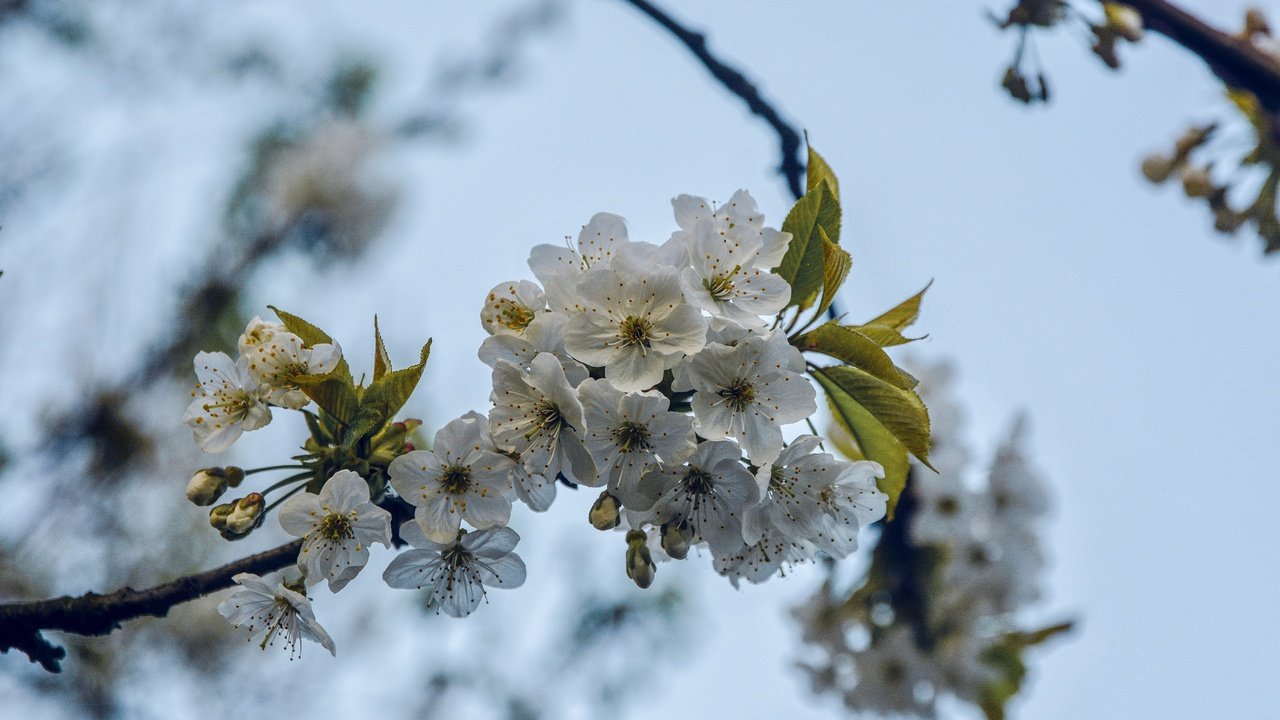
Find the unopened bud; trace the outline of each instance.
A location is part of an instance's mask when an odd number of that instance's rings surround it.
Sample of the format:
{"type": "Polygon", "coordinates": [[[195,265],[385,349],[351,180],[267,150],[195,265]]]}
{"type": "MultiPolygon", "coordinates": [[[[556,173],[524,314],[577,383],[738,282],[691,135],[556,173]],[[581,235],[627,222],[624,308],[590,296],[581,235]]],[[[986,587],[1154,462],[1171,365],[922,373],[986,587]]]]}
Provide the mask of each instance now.
{"type": "Polygon", "coordinates": [[[265,508],[265,498],[259,493],[254,492],[247,495],[236,502],[235,507],[226,518],[226,531],[238,535],[243,535],[253,529],[263,515],[265,508]]]}
{"type": "Polygon", "coordinates": [[[246,474],[242,468],[235,466],[228,466],[223,468],[225,477],[230,488],[238,488],[244,479],[246,474]]]}
{"type": "Polygon", "coordinates": [[[646,589],[652,584],[656,569],[646,542],[647,538],[643,531],[632,530],[627,533],[626,571],[628,576],[640,589],[646,589]]]}
{"type": "Polygon", "coordinates": [[[1245,18],[1244,34],[1246,38],[1251,38],[1256,35],[1270,35],[1271,33],[1269,25],[1262,11],[1257,8],[1250,8],[1246,11],[1245,18]]]}
{"type": "Polygon", "coordinates": [[[225,530],[227,523],[227,518],[235,508],[235,502],[219,505],[211,509],[209,516],[209,520],[212,527],[220,531],[225,530]]]}
{"type": "Polygon", "coordinates": [[[1142,173],[1147,179],[1153,183],[1162,183],[1170,177],[1176,166],[1174,159],[1158,154],[1153,154],[1143,159],[1141,166],[1142,173]]]}
{"type": "Polygon", "coordinates": [[[1117,3],[1105,3],[1104,10],[1108,24],[1121,37],[1130,42],[1138,42],[1142,37],[1144,25],[1140,13],[1130,6],[1117,3]]]}
{"type": "Polygon", "coordinates": [[[200,470],[195,473],[190,480],[186,492],[186,496],[189,501],[198,506],[208,506],[217,501],[228,488],[228,481],[225,468],[215,467],[200,470]]]}
{"type": "Polygon", "coordinates": [[[1210,197],[1215,193],[1216,188],[1207,168],[1188,168],[1182,172],[1182,183],[1185,194],[1190,197],[1210,197]]]}
{"type": "Polygon", "coordinates": [[[591,508],[589,514],[589,523],[598,530],[606,531],[617,527],[620,523],[620,505],[617,499],[606,491],[600,494],[591,508]]]}
{"type": "Polygon", "coordinates": [[[686,558],[690,549],[690,537],[681,524],[666,523],[662,525],[660,531],[662,548],[667,555],[676,560],[682,560],[686,558]]]}

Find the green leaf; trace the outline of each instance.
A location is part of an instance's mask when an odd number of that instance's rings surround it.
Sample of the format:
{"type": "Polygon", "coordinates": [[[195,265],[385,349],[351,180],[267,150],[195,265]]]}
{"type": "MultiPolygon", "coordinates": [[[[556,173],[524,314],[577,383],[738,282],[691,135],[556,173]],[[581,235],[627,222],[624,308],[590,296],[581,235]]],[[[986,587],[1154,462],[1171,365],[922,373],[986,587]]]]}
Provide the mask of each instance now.
{"type": "Polygon", "coordinates": [[[819,383],[823,385],[832,414],[839,426],[845,430],[856,446],[851,448],[841,442],[834,443],[838,449],[853,460],[865,459],[877,462],[885,469],[885,476],[877,480],[877,487],[888,496],[887,519],[892,521],[899,498],[906,485],[909,468],[907,449],[865,409],[836,386],[829,386],[819,378],[819,383]]]}
{"type": "Polygon", "coordinates": [[[871,324],[851,325],[845,327],[863,334],[881,347],[895,346],[913,342],[923,338],[907,338],[894,328],[885,325],[871,324]]]}
{"type": "Polygon", "coordinates": [[[837,385],[855,401],[866,409],[918,459],[929,468],[933,469],[928,460],[928,451],[930,443],[930,427],[927,411],[919,397],[913,392],[904,390],[873,376],[862,370],[847,365],[820,369],[817,373],[837,385]]]}
{"type": "Polygon", "coordinates": [[[839,198],[839,187],[837,178],[831,168],[817,151],[810,145],[808,149],[807,182],[806,192],[811,191],[820,183],[824,181],[828,183],[834,197],[839,198]]]}
{"type": "Polygon", "coordinates": [[[913,323],[918,317],[923,297],[933,282],[931,281],[922,290],[885,313],[871,320],[865,325],[881,325],[900,331],[913,323]]]}
{"type": "Polygon", "coordinates": [[[380,332],[376,315],[374,316],[375,339],[374,368],[373,380],[376,382],[389,372],[392,368],[388,353],[385,348],[380,332]]]}
{"type": "Polygon", "coordinates": [[[821,299],[814,317],[822,317],[834,300],[837,292],[845,280],[851,268],[851,255],[838,245],[830,240],[824,229],[820,227],[819,233],[824,251],[823,289],[821,299]]]}
{"type": "Polygon", "coordinates": [[[360,404],[359,394],[348,378],[338,374],[343,369],[340,365],[326,375],[307,375],[294,379],[300,389],[321,408],[344,424],[349,425],[356,417],[360,404]]]}
{"type": "Polygon", "coordinates": [[[361,396],[358,414],[344,434],[344,447],[352,447],[363,437],[377,431],[400,410],[416,388],[430,353],[431,340],[422,347],[419,364],[396,371],[392,371],[371,383],[361,396]]]}
{"type": "Polygon", "coordinates": [[[794,340],[793,344],[801,350],[819,352],[865,371],[873,376],[904,390],[913,390],[918,384],[918,380],[898,367],[880,345],[860,332],[832,321],[826,323],[794,340]]]}
{"type": "Polygon", "coordinates": [[[820,183],[816,188],[797,201],[784,221],[782,231],[791,233],[792,237],[787,252],[775,272],[791,285],[792,292],[788,307],[795,306],[804,309],[811,306],[823,286],[824,272],[824,249],[822,238],[822,231],[834,242],[838,243],[840,227],[840,205],[828,183],[820,183]]]}

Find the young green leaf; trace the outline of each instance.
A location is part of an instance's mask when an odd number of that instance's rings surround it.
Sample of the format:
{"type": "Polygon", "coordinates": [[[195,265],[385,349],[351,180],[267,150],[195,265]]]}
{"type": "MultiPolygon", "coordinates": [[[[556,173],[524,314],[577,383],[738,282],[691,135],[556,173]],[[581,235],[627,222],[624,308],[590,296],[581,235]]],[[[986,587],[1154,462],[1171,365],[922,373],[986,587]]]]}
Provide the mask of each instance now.
{"type": "Polygon", "coordinates": [[[871,324],[843,326],[860,333],[867,337],[881,347],[895,346],[913,342],[923,338],[907,338],[897,330],[887,325],[871,324]]]}
{"type": "Polygon", "coordinates": [[[906,391],[857,368],[848,366],[836,366],[816,369],[813,373],[826,390],[829,386],[838,387],[856,403],[865,409],[916,457],[925,465],[933,469],[928,460],[928,452],[930,441],[930,427],[927,411],[918,396],[913,391],[906,391]]]}
{"type": "Polygon", "coordinates": [[[297,386],[321,408],[344,424],[350,424],[355,418],[361,402],[358,392],[349,380],[337,374],[343,369],[340,365],[328,374],[302,376],[296,379],[297,386]]]}
{"type": "Polygon", "coordinates": [[[824,251],[824,266],[823,289],[820,303],[815,313],[815,317],[819,318],[823,316],[834,301],[837,292],[845,280],[851,268],[851,255],[838,245],[830,240],[824,229],[820,227],[819,233],[824,251]]]}
{"type": "Polygon", "coordinates": [[[856,330],[831,321],[795,339],[792,343],[801,351],[815,351],[829,356],[860,369],[903,390],[912,391],[918,384],[918,380],[897,366],[879,344],[856,330]]]}
{"type": "Polygon", "coordinates": [[[806,192],[812,191],[818,184],[824,181],[828,183],[834,197],[839,198],[839,188],[838,181],[834,173],[823,157],[810,145],[808,149],[808,163],[807,167],[806,192]]]}
{"type": "Polygon", "coordinates": [[[868,459],[879,463],[884,468],[885,476],[877,480],[877,487],[888,496],[887,519],[892,520],[899,499],[906,485],[909,470],[908,453],[905,447],[866,410],[835,384],[818,379],[827,394],[828,403],[835,421],[848,433],[856,447],[851,449],[840,444],[836,447],[853,459],[868,459]]]}
{"type": "Polygon", "coordinates": [[[423,346],[418,364],[401,370],[389,372],[373,382],[363,393],[355,420],[350,424],[344,435],[344,446],[351,447],[363,437],[377,431],[400,410],[416,388],[430,353],[431,340],[423,346]]]}
{"type": "Polygon", "coordinates": [[[931,280],[922,290],[883,314],[869,321],[866,325],[881,325],[900,331],[913,323],[918,317],[923,297],[933,282],[931,280]]]}
{"type": "MultiPolygon", "coordinates": [[[[267,305],[277,315],[288,331],[298,336],[303,342],[304,347],[309,347],[319,344],[334,344],[334,340],[324,331],[299,317],[278,309],[274,306],[267,305]]],[[[345,358],[341,358],[336,368],[327,377],[337,378],[354,389],[354,382],[345,358]]]]}
{"type": "Polygon", "coordinates": [[[389,372],[392,368],[389,357],[384,345],[380,332],[376,315],[374,318],[375,340],[374,367],[373,380],[376,382],[389,372]]]}
{"type": "Polygon", "coordinates": [[[788,250],[775,272],[791,285],[792,292],[788,307],[795,306],[804,309],[812,305],[823,285],[824,273],[824,249],[821,233],[825,231],[829,239],[838,244],[840,225],[840,205],[828,183],[821,183],[813,190],[797,201],[784,221],[782,230],[792,235],[788,250]]]}

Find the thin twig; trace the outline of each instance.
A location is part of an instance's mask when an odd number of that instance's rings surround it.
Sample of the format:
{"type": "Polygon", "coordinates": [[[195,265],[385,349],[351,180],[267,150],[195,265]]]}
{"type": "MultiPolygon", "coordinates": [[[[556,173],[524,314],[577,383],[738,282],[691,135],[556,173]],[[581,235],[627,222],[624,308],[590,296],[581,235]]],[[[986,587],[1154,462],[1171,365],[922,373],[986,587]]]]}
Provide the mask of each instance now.
{"type": "Polygon", "coordinates": [[[800,134],[782,118],[778,111],[761,96],[756,86],[738,70],[726,64],[713,55],[708,49],[705,35],[686,28],[662,10],[646,0],[623,0],[642,12],[667,30],[686,46],[690,51],[725,88],[745,102],[751,112],[765,120],[778,135],[780,147],[781,161],[778,171],[783,175],[793,196],[799,200],[804,190],[804,165],[800,159],[801,139],[800,134]]]}
{"type": "Polygon", "coordinates": [[[106,595],[91,592],[77,597],[68,596],[40,601],[0,605],[0,653],[16,648],[51,672],[60,672],[65,650],[51,643],[42,636],[42,631],[55,630],[84,635],[106,635],[118,628],[122,622],[146,616],[164,617],[174,606],[231,586],[235,575],[242,573],[265,574],[285,567],[296,561],[303,541],[300,540],[232,562],[206,572],[188,576],[141,591],[127,587],[106,595]]]}

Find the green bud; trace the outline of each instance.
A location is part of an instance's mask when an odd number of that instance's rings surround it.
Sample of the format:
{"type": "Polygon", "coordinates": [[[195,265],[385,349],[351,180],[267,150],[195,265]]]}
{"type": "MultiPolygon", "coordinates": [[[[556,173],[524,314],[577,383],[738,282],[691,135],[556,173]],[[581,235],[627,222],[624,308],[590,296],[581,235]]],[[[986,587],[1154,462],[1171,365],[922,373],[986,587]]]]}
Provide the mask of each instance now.
{"type": "Polygon", "coordinates": [[[588,513],[590,524],[597,529],[603,531],[610,530],[617,527],[620,523],[620,505],[617,499],[606,491],[600,494],[588,513]]]}
{"type": "Polygon", "coordinates": [[[186,491],[186,496],[189,501],[198,506],[209,506],[218,500],[227,489],[228,483],[226,468],[213,467],[203,469],[196,472],[189,481],[186,491]]]}
{"type": "Polygon", "coordinates": [[[225,477],[230,488],[238,488],[244,479],[246,474],[242,468],[235,466],[228,466],[223,468],[225,477]]]}
{"type": "Polygon", "coordinates": [[[233,502],[216,506],[210,510],[209,519],[211,526],[220,531],[225,530],[228,517],[235,507],[235,503],[233,502]]]}
{"type": "Polygon", "coordinates": [[[238,535],[244,535],[251,531],[259,522],[263,516],[265,508],[265,498],[259,493],[253,492],[236,501],[234,509],[227,515],[225,530],[230,533],[238,535]]]}
{"type": "Polygon", "coordinates": [[[656,572],[656,568],[646,543],[646,537],[644,531],[632,530],[627,533],[626,569],[628,577],[633,580],[638,587],[645,589],[651,586],[656,572]]]}
{"type": "Polygon", "coordinates": [[[660,531],[662,549],[673,559],[682,560],[686,558],[690,549],[690,537],[681,524],[666,523],[661,526],[660,531]]]}

